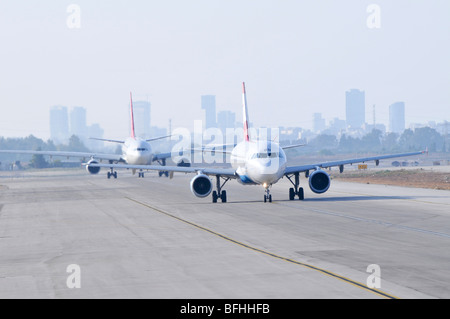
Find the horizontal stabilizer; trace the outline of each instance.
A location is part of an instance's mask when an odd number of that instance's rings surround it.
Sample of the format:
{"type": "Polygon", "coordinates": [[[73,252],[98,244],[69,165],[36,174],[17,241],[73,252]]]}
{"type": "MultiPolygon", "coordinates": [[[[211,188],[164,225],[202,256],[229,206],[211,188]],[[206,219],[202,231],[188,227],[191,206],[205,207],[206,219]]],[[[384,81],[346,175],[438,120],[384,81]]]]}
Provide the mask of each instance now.
{"type": "Polygon", "coordinates": [[[280,146],[283,150],[295,148],[300,147],[307,146],[307,144],[296,144],[294,145],[282,146],[282,147],[280,146]]]}
{"type": "Polygon", "coordinates": [[[102,141],[116,143],[121,143],[121,144],[125,143],[125,141],[117,140],[108,139],[94,138],[89,138],[89,139],[102,141]]]}

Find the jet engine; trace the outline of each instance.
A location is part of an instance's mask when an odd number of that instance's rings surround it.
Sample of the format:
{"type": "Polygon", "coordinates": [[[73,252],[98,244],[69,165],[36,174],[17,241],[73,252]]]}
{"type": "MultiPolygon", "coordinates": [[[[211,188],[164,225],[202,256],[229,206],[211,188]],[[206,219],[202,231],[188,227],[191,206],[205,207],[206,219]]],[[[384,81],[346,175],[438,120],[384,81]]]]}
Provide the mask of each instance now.
{"type": "Polygon", "coordinates": [[[209,177],[203,174],[199,174],[192,179],[190,183],[191,192],[196,196],[202,198],[206,197],[211,193],[213,185],[209,177]]]}
{"type": "Polygon", "coordinates": [[[309,185],[311,190],[315,193],[320,194],[324,193],[329,189],[331,181],[329,176],[325,171],[321,170],[316,170],[309,175],[309,185]]]}
{"type": "Polygon", "coordinates": [[[100,171],[100,167],[93,167],[89,165],[92,164],[98,164],[98,162],[92,159],[92,160],[89,161],[86,165],[86,170],[91,174],[98,174],[100,171]]]}

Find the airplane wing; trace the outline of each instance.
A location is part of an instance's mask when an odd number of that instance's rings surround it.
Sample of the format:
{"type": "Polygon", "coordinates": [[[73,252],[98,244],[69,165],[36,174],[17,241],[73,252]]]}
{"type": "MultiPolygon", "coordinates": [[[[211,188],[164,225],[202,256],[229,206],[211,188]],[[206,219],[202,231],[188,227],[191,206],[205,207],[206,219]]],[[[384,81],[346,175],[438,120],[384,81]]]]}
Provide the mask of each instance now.
{"type": "Polygon", "coordinates": [[[295,148],[300,147],[306,146],[308,144],[296,144],[294,145],[280,146],[280,148],[282,148],[284,150],[295,148]]]}
{"type": "MultiPolygon", "coordinates": [[[[194,167],[172,166],[148,165],[140,165],[118,164],[105,164],[98,163],[94,164],[89,164],[90,167],[108,168],[129,169],[144,170],[165,171],[172,172],[205,174],[206,175],[216,176],[220,176],[232,178],[237,178],[238,176],[234,169],[215,168],[203,167],[194,167]]],[[[87,163],[82,164],[87,166],[87,163]]]]}
{"type": "Polygon", "coordinates": [[[382,155],[378,156],[357,158],[344,160],[325,162],[321,163],[311,164],[296,166],[287,166],[283,175],[287,175],[302,172],[319,168],[326,168],[338,166],[343,166],[349,164],[362,163],[370,161],[374,161],[378,164],[379,160],[393,158],[409,156],[420,155],[426,153],[426,151],[422,151],[418,152],[404,153],[398,154],[382,155]]]}
{"type": "Polygon", "coordinates": [[[158,153],[154,154],[153,157],[152,162],[166,159],[176,157],[180,157],[180,159],[183,159],[184,154],[185,155],[187,156],[187,152],[189,151],[192,155],[193,151],[194,153],[193,149],[189,149],[191,150],[186,150],[187,151],[182,150],[178,152],[174,152],[158,153]]]}
{"type": "Polygon", "coordinates": [[[147,142],[149,142],[162,139],[171,137],[173,135],[167,135],[165,136],[156,137],[154,138],[146,139],[147,142]]]}
{"type": "Polygon", "coordinates": [[[156,161],[165,159],[170,158],[171,158],[172,154],[172,153],[168,152],[170,153],[162,153],[154,154],[153,157],[152,161],[156,161]]]}
{"type": "Polygon", "coordinates": [[[220,150],[212,148],[211,149],[207,148],[193,148],[190,150],[197,152],[202,152],[206,153],[207,152],[225,154],[232,154],[232,151],[220,150]]]}
{"type": "MultiPolygon", "coordinates": [[[[209,146],[211,147],[206,146],[202,148],[195,148],[191,149],[194,151],[201,152],[208,152],[206,151],[219,153],[226,154],[232,154],[232,151],[222,150],[215,148],[218,147],[223,147],[232,146],[232,144],[228,144],[230,145],[213,146],[209,146]]],[[[300,147],[306,146],[308,144],[294,144],[296,145],[280,146],[281,149],[285,150],[300,147]]]]}
{"type": "Polygon", "coordinates": [[[101,138],[96,138],[90,137],[89,139],[101,141],[105,142],[109,142],[123,144],[126,142],[121,140],[103,139],[101,138]]]}
{"type": "Polygon", "coordinates": [[[69,157],[82,158],[92,158],[100,160],[121,161],[123,161],[121,155],[113,154],[107,154],[91,152],[76,152],[54,151],[41,151],[19,150],[0,150],[0,153],[19,154],[39,155],[56,156],[64,157],[71,158],[69,157]]]}

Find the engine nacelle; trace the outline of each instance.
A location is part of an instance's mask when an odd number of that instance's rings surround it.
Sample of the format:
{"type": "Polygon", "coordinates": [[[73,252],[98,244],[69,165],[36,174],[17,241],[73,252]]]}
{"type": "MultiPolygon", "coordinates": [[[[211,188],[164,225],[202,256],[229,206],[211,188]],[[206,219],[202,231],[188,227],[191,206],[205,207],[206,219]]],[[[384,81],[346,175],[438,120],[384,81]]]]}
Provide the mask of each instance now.
{"type": "Polygon", "coordinates": [[[320,194],[324,193],[329,189],[331,182],[329,175],[325,171],[321,170],[317,170],[310,174],[309,179],[309,185],[311,190],[315,193],[320,194]]]}
{"type": "Polygon", "coordinates": [[[202,198],[206,197],[211,193],[213,186],[211,181],[209,177],[205,175],[201,174],[199,174],[192,179],[190,183],[191,192],[196,196],[202,198]]]}
{"type": "Polygon", "coordinates": [[[101,168],[99,167],[93,167],[89,165],[92,164],[98,164],[98,162],[94,160],[90,160],[86,165],[86,170],[91,174],[97,174],[99,173],[101,168]]]}

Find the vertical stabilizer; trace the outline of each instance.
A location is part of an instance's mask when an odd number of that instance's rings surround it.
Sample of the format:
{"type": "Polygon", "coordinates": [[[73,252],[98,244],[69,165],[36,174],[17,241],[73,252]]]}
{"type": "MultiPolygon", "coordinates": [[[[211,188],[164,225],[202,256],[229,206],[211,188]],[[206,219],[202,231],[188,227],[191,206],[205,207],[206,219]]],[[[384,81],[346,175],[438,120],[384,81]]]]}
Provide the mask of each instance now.
{"type": "Polygon", "coordinates": [[[248,128],[249,124],[248,114],[247,103],[246,95],[245,82],[243,82],[243,123],[244,135],[244,139],[245,141],[249,141],[250,140],[249,136],[249,132],[248,128]]]}
{"type": "Polygon", "coordinates": [[[130,107],[131,123],[131,138],[135,139],[135,135],[134,118],[133,105],[132,98],[132,94],[130,91],[130,107]]]}

